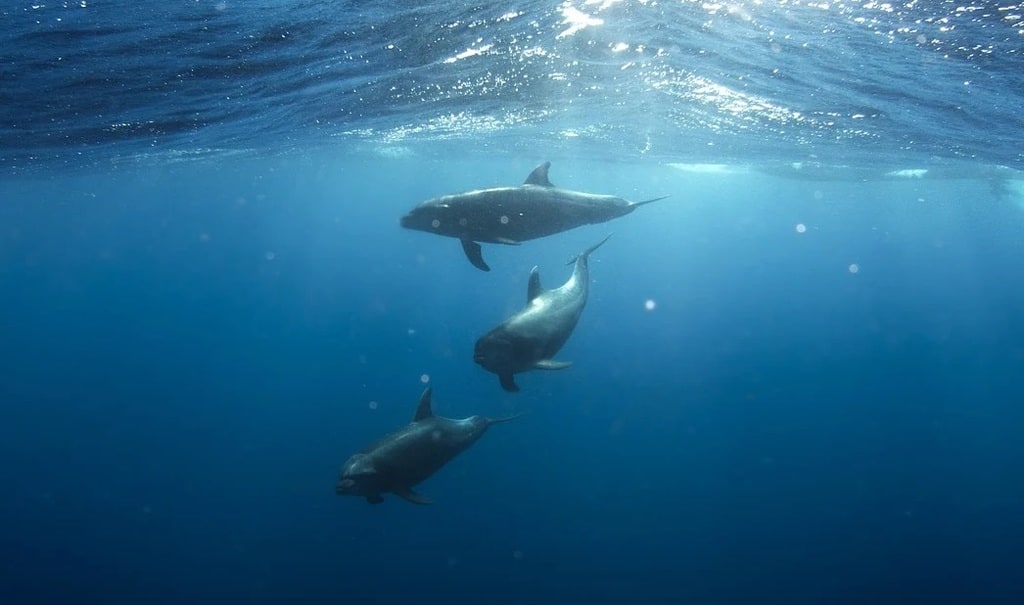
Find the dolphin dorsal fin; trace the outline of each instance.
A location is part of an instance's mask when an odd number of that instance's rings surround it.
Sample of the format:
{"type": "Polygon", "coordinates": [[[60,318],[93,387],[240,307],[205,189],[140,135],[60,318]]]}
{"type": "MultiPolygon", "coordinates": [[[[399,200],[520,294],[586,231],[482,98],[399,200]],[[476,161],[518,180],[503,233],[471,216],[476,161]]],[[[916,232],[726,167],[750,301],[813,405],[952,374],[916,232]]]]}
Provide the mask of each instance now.
{"type": "Polygon", "coordinates": [[[541,271],[536,266],[529,270],[529,283],[526,287],[526,303],[534,302],[534,299],[544,294],[544,287],[541,286],[541,271]]]}
{"type": "Polygon", "coordinates": [[[541,285],[541,271],[536,266],[529,270],[529,283],[526,287],[526,303],[534,302],[534,299],[544,294],[544,289],[541,285]]]}
{"type": "Polygon", "coordinates": [[[549,187],[553,187],[553,186],[548,177],[548,173],[550,166],[550,162],[544,162],[533,170],[526,179],[525,184],[530,185],[549,187]]]}
{"type": "Polygon", "coordinates": [[[427,387],[422,393],[414,418],[414,422],[433,417],[433,414],[431,406],[431,388],[427,387]]]}

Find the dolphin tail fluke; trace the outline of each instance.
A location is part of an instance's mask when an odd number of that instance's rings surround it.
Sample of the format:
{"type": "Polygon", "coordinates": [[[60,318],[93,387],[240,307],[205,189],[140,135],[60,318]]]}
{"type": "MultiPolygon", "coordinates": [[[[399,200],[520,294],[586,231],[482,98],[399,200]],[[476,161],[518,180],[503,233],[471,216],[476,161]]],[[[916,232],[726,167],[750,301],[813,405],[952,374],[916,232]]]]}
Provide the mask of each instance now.
{"type": "Polygon", "coordinates": [[[519,418],[526,413],[521,412],[510,415],[501,417],[493,418],[487,418],[488,425],[498,424],[503,423],[510,422],[519,418]]]}
{"type": "Polygon", "coordinates": [[[482,250],[480,244],[471,240],[463,239],[460,241],[465,254],[470,262],[479,269],[485,271],[490,271],[490,267],[487,265],[482,256],[482,250]]]}
{"type": "Polygon", "coordinates": [[[634,202],[630,204],[630,208],[634,208],[645,205],[660,201],[671,196],[665,195],[667,196],[663,196],[651,199],[638,202],[634,202]]]}
{"type": "Polygon", "coordinates": [[[400,497],[412,503],[422,505],[433,504],[432,500],[417,493],[410,488],[406,487],[403,488],[395,489],[394,493],[400,497]]]}
{"type": "Polygon", "coordinates": [[[603,239],[601,241],[585,250],[565,264],[569,265],[573,264],[579,260],[586,261],[590,254],[592,253],[600,247],[610,238],[612,234],[609,234],[603,239]]]}
{"type": "Polygon", "coordinates": [[[511,373],[499,375],[499,379],[501,387],[506,391],[511,392],[517,392],[520,390],[514,379],[514,375],[511,373]]]}

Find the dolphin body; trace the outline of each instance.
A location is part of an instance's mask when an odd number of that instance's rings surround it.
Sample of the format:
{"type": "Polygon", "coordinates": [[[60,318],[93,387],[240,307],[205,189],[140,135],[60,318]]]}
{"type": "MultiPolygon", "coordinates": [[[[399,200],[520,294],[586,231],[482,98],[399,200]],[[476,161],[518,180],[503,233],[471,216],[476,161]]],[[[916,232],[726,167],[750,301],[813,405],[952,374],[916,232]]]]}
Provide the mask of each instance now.
{"type": "Polygon", "coordinates": [[[563,286],[545,291],[541,286],[538,268],[534,266],[529,277],[526,307],[516,313],[478,339],[475,345],[474,361],[485,369],[498,375],[502,388],[512,393],[520,390],[514,379],[514,374],[536,369],[554,370],[568,368],[572,363],[552,359],[571,335],[587,302],[589,291],[589,278],[588,257],[609,238],[610,236],[579,254],[575,259],[573,273],[563,286]]]}
{"type": "Polygon", "coordinates": [[[416,206],[400,220],[401,227],[442,235],[459,239],[467,257],[474,266],[485,271],[491,270],[482,257],[480,242],[512,245],[572,229],[587,224],[601,223],[630,213],[640,206],[664,199],[666,196],[639,202],[631,202],[619,197],[579,192],[555,187],[548,178],[550,162],[544,162],[532,171],[523,185],[477,190],[431,199],[416,206]]]}
{"type": "Polygon", "coordinates": [[[418,504],[430,504],[431,500],[413,491],[412,487],[426,480],[460,453],[472,446],[493,424],[509,421],[517,417],[492,418],[476,415],[463,419],[451,419],[434,415],[431,406],[431,388],[427,387],[422,393],[413,421],[400,429],[387,435],[350,457],[343,466],[336,488],[336,494],[364,497],[371,505],[383,502],[382,493],[392,492],[410,502],[418,504]]]}

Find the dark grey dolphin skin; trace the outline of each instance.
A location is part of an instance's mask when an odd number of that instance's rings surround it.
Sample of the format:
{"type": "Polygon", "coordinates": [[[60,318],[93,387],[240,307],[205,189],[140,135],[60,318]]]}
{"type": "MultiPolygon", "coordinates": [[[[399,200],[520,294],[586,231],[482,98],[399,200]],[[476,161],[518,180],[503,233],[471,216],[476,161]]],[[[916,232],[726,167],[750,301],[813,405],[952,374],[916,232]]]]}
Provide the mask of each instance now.
{"type": "Polygon", "coordinates": [[[382,493],[392,492],[408,501],[418,504],[431,504],[430,500],[413,491],[413,487],[430,477],[456,456],[474,444],[492,424],[509,421],[517,417],[492,418],[476,415],[463,419],[451,419],[433,415],[431,407],[431,388],[427,387],[422,394],[412,422],[375,442],[349,458],[343,466],[336,488],[336,494],[364,497],[371,505],[383,502],[382,493]]]}
{"type": "Polygon", "coordinates": [[[544,162],[532,171],[522,186],[491,188],[444,196],[421,203],[400,219],[401,227],[442,235],[459,239],[467,257],[474,266],[485,271],[491,270],[483,258],[479,242],[517,245],[522,242],[569,230],[587,224],[601,223],[630,213],[639,206],[661,200],[668,196],[633,203],[616,196],[591,194],[554,187],[548,177],[550,162],[544,162]]]}
{"type": "Polygon", "coordinates": [[[498,375],[502,388],[512,393],[519,390],[513,375],[535,369],[557,370],[569,367],[571,363],[552,359],[572,334],[586,304],[589,292],[589,279],[588,256],[609,239],[610,235],[602,241],[576,256],[572,275],[561,287],[545,291],[541,286],[538,268],[533,267],[529,280],[526,307],[516,313],[478,339],[475,345],[474,361],[485,369],[498,375]]]}

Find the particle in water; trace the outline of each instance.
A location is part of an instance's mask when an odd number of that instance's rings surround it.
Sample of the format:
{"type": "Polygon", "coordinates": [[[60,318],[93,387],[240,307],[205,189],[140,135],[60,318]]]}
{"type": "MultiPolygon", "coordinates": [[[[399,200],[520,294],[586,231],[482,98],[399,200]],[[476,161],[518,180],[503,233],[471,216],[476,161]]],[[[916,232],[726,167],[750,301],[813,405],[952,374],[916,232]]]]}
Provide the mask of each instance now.
{"type": "Polygon", "coordinates": [[[656,304],[654,300],[652,299],[647,299],[644,304],[644,308],[648,311],[652,311],[656,308],[656,304]]]}
{"type": "Polygon", "coordinates": [[[853,263],[849,265],[848,269],[851,274],[857,274],[859,271],[859,265],[855,263],[853,263]]]}
{"type": "Polygon", "coordinates": [[[429,374],[423,373],[420,378],[421,383],[425,384],[429,383],[430,378],[429,374]]]}
{"type": "Polygon", "coordinates": [[[378,402],[376,401],[370,401],[368,405],[369,405],[369,409],[374,410],[378,409],[378,402]]]}
{"type": "Polygon", "coordinates": [[[802,223],[798,223],[795,227],[796,232],[799,233],[805,233],[806,231],[806,225],[802,223]]]}

